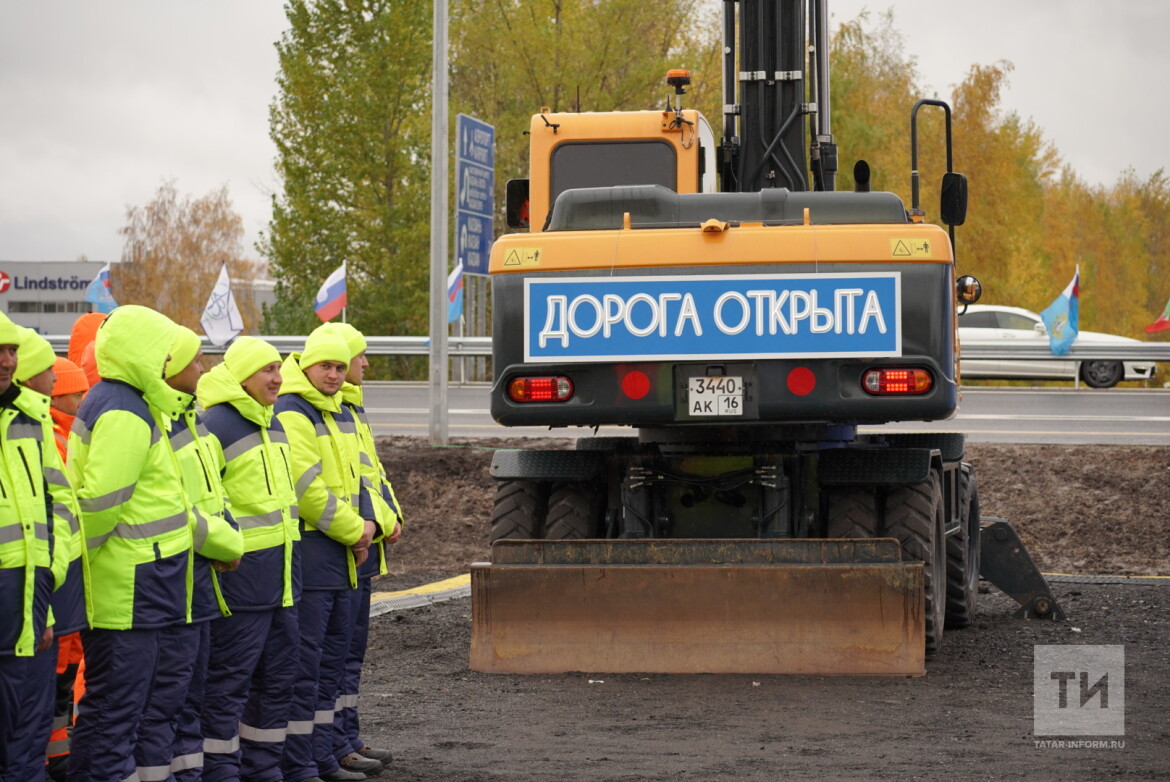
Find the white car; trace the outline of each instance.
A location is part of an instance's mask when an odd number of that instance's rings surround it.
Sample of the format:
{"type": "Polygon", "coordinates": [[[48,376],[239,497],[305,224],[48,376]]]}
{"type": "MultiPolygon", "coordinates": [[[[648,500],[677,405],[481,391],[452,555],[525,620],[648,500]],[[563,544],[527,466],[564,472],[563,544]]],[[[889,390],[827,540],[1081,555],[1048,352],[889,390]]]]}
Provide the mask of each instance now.
{"type": "MultiPolygon", "coordinates": [[[[1079,362],[1074,360],[1047,359],[995,360],[961,360],[961,377],[972,379],[998,378],[1013,379],[1082,379],[1089,387],[1108,388],[1123,380],[1147,380],[1153,377],[1156,367],[1155,362],[1096,360],[1079,362]]],[[[959,331],[960,349],[963,342],[1017,341],[1047,346],[1049,342],[1047,331],[1039,314],[1018,307],[991,305],[969,305],[965,313],[959,316],[959,331]]],[[[1141,341],[1120,336],[1080,330],[1074,344],[1132,343],[1141,341]]]]}

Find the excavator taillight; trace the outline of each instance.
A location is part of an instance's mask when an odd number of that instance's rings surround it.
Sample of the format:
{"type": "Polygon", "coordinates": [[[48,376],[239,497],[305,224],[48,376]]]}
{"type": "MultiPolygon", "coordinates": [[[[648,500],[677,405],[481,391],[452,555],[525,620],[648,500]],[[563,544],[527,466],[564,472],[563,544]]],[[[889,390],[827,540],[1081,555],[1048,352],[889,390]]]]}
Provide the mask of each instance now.
{"type": "Polygon", "coordinates": [[[511,380],[508,385],[508,395],[511,400],[517,402],[563,402],[572,397],[574,390],[572,381],[566,377],[559,376],[555,377],[521,377],[511,380]]]}
{"type": "Polygon", "coordinates": [[[866,372],[862,379],[862,386],[867,393],[874,395],[920,395],[929,392],[933,385],[933,376],[925,369],[874,369],[866,372]]]}

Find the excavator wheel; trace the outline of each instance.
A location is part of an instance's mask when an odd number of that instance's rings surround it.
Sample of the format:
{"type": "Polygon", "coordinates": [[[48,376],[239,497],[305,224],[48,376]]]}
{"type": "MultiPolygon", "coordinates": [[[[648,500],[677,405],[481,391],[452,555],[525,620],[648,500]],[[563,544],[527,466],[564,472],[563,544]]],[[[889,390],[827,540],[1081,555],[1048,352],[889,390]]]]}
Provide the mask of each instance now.
{"type": "Polygon", "coordinates": [[[573,482],[558,482],[553,485],[549,495],[544,537],[550,540],[596,538],[600,536],[600,526],[602,511],[600,504],[603,497],[597,487],[585,483],[573,482]]]}
{"type": "Polygon", "coordinates": [[[961,521],[959,534],[948,537],[946,542],[947,556],[947,581],[946,628],[962,628],[969,625],[974,615],[981,563],[980,522],[979,501],[975,478],[969,465],[960,466],[960,495],[961,521]]]}
{"type": "Polygon", "coordinates": [[[544,522],[549,506],[549,488],[546,482],[525,479],[497,481],[490,533],[490,543],[504,539],[539,539],[544,537],[544,522]]]}
{"type": "Polygon", "coordinates": [[[869,488],[850,488],[829,489],[826,519],[826,538],[870,538],[879,537],[879,516],[874,489],[869,488]]]}
{"type": "Polygon", "coordinates": [[[946,579],[945,505],[938,474],[933,472],[929,480],[908,486],[894,488],[887,496],[884,534],[900,541],[905,559],[924,562],[925,624],[925,650],[928,657],[939,650],[943,634],[945,611],[946,579]]]}

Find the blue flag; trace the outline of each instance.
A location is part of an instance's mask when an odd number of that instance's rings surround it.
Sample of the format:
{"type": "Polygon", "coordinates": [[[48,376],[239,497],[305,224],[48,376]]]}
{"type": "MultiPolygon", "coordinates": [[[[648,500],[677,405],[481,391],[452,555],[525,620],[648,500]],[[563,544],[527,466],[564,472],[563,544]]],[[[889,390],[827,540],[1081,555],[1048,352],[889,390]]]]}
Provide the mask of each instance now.
{"type": "Polygon", "coordinates": [[[84,301],[96,304],[95,310],[102,313],[109,313],[118,306],[110,291],[110,264],[106,263],[100,270],[87,289],[84,301]]]}
{"type": "Polygon", "coordinates": [[[1068,353],[1078,334],[1079,318],[1079,264],[1072,280],[1063,292],[1054,300],[1050,306],[1041,312],[1041,318],[1048,331],[1051,352],[1055,355],[1064,355],[1068,353]]]}

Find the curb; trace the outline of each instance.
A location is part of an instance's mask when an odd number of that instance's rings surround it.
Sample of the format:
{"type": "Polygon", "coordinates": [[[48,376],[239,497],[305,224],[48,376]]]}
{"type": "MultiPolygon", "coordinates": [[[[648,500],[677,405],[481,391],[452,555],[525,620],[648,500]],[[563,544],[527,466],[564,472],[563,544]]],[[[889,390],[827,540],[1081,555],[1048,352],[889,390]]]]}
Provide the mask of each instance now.
{"type": "Polygon", "coordinates": [[[371,597],[370,617],[374,617],[395,611],[417,608],[454,599],[470,596],[470,573],[399,592],[376,592],[371,597]]]}

